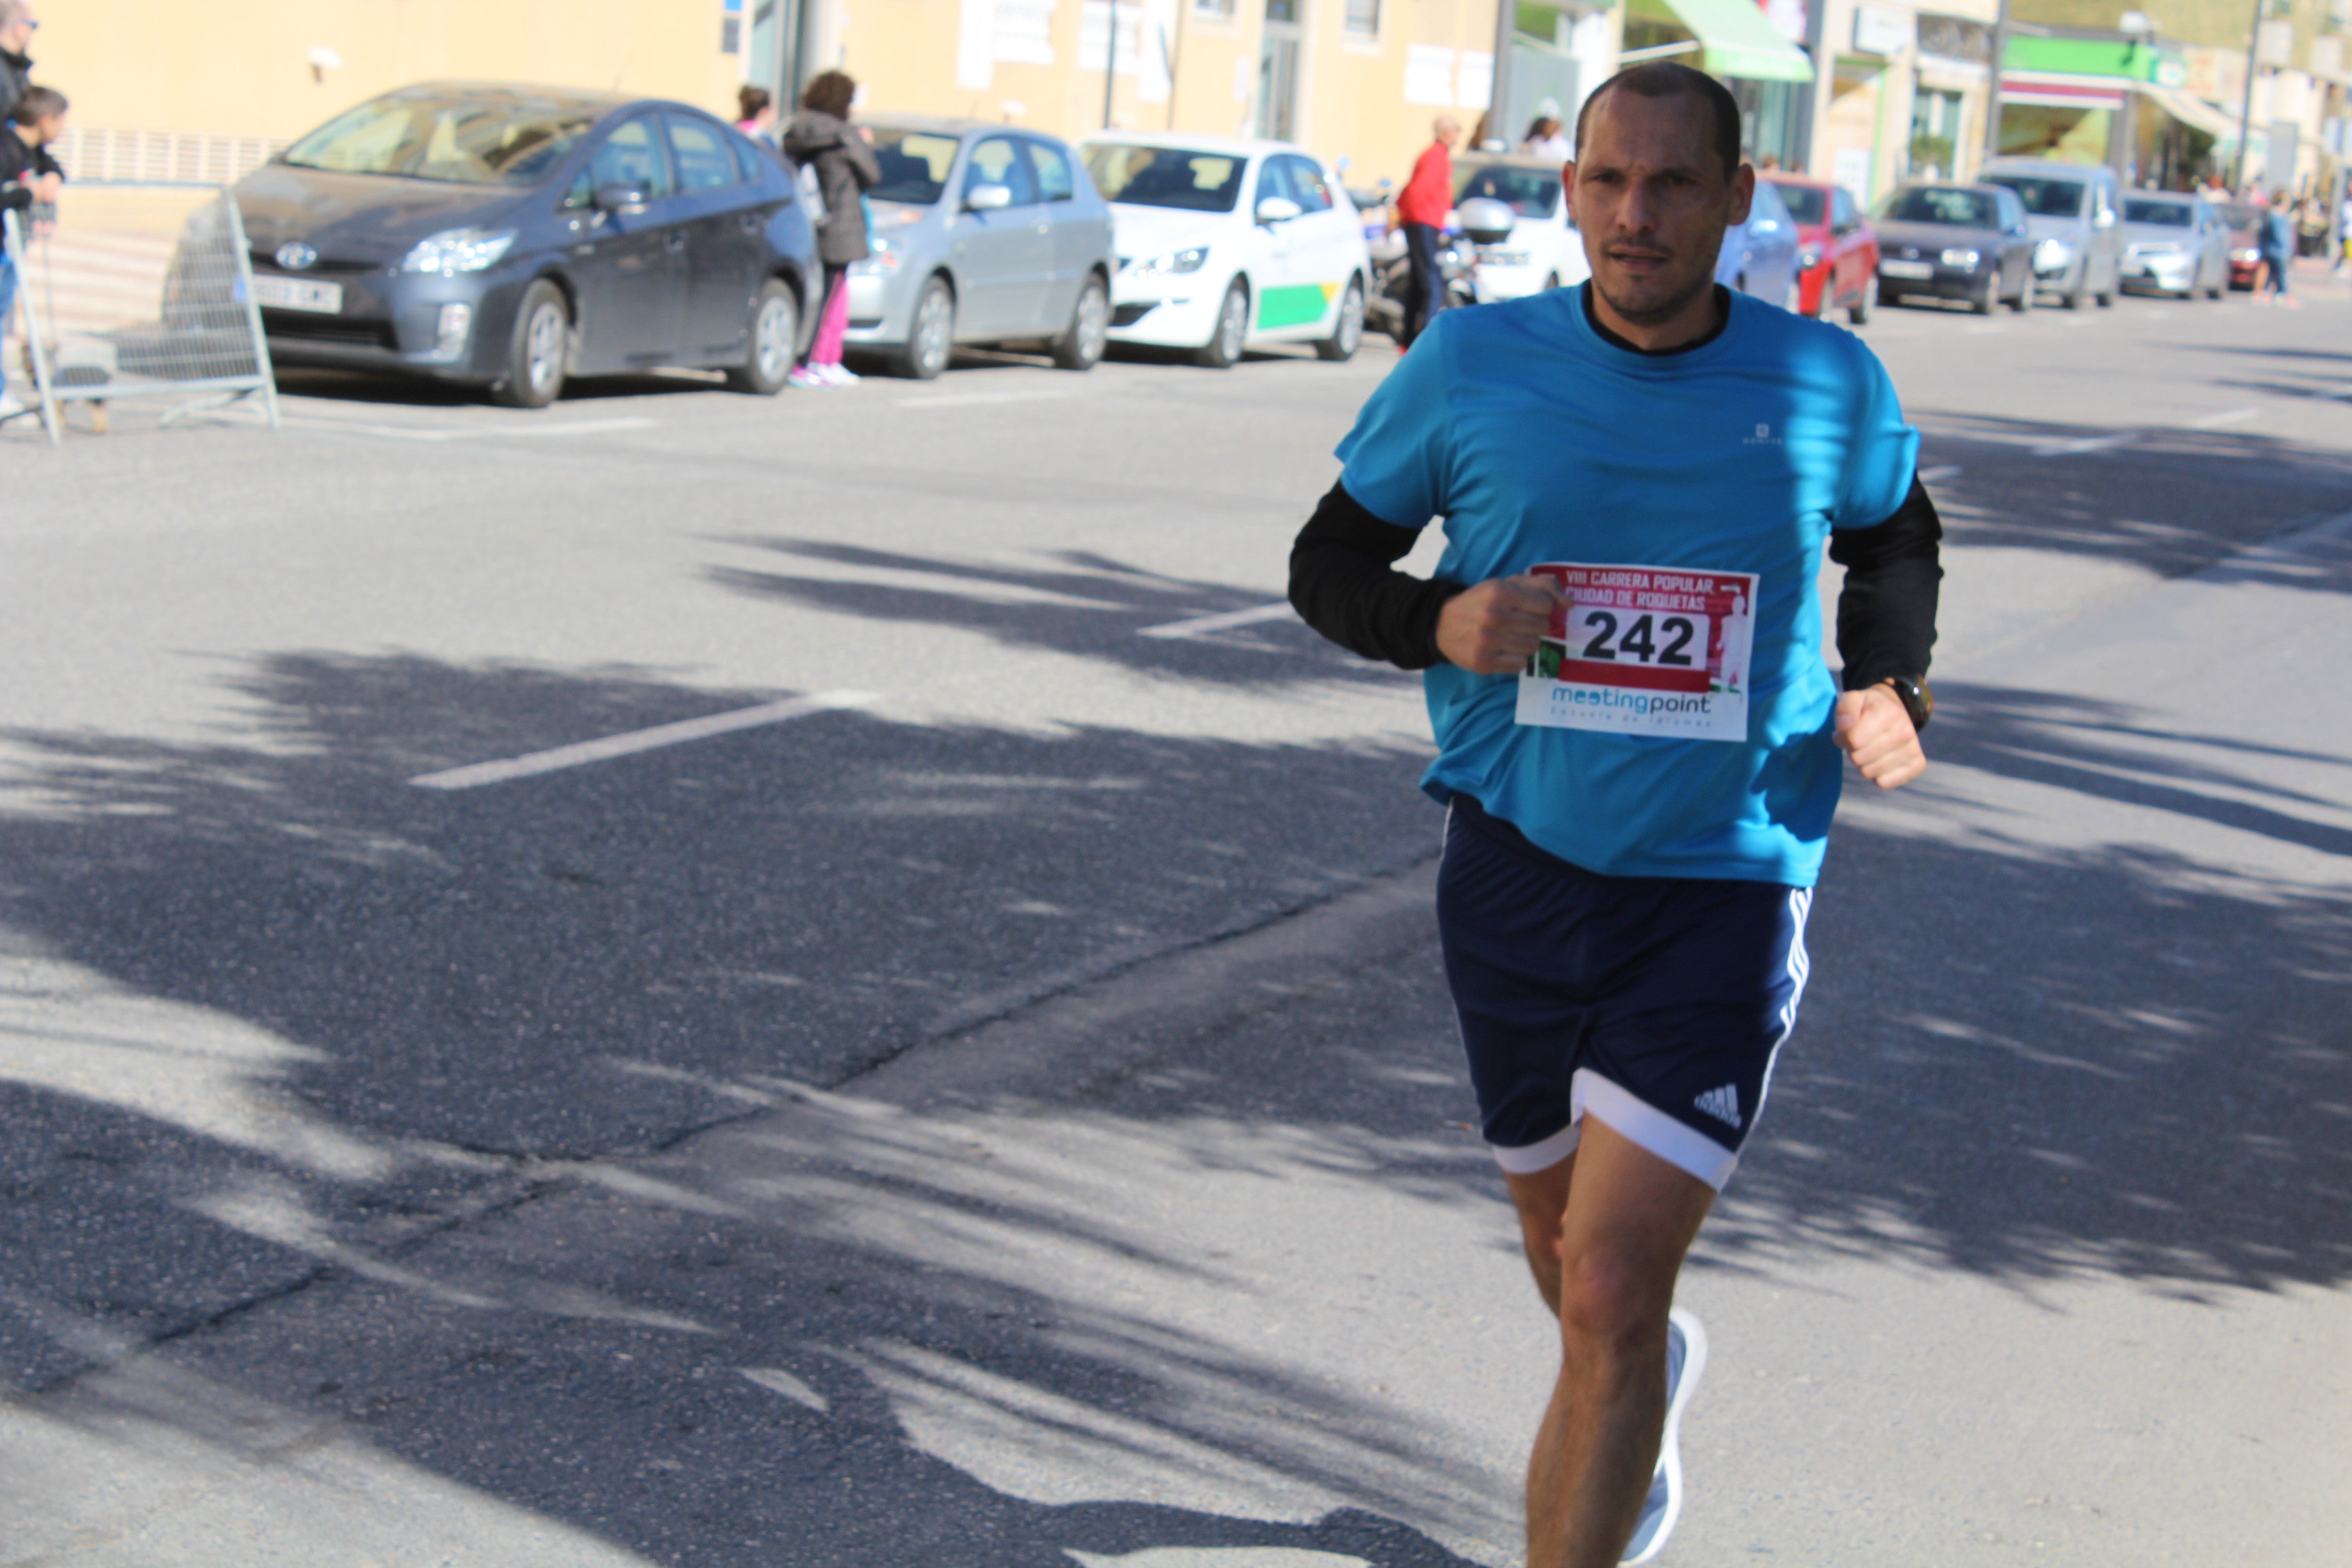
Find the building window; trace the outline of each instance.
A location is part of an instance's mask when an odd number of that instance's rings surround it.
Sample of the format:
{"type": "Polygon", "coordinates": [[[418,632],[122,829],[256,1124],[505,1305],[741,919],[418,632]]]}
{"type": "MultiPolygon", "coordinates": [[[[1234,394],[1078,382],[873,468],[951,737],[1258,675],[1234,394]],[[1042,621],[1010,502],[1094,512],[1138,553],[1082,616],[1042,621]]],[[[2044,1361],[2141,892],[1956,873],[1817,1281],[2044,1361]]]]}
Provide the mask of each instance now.
{"type": "Polygon", "coordinates": [[[1194,0],[1194,13],[1204,19],[1230,22],[1235,18],[1235,0],[1194,0]]]}
{"type": "Polygon", "coordinates": [[[1379,36],[1381,10],[1380,0],[1346,0],[1343,26],[1347,35],[1367,38],[1375,38],[1379,36]]]}

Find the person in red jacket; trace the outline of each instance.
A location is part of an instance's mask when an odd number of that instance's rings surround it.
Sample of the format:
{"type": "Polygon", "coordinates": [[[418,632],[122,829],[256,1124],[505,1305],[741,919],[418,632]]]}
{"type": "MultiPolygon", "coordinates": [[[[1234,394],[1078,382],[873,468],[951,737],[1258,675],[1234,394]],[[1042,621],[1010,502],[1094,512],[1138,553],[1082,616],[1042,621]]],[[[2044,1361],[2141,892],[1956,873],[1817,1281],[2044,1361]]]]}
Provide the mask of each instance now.
{"type": "Polygon", "coordinates": [[[1453,205],[1452,148],[1462,133],[1458,120],[1443,114],[1433,122],[1433,142],[1418,156],[1410,179],[1395,202],[1395,221],[1406,237],[1410,271],[1401,348],[1407,348],[1444,303],[1444,287],[1436,257],[1438,237],[1453,205]]]}

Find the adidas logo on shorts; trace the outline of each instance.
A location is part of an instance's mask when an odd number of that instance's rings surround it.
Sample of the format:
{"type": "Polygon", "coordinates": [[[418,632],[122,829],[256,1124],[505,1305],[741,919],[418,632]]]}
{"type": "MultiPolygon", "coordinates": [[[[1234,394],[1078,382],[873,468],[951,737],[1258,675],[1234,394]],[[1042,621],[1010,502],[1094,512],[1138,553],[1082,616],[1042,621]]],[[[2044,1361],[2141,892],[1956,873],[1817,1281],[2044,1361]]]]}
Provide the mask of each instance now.
{"type": "Polygon", "coordinates": [[[1697,1110],[1736,1129],[1742,1125],[1736,1085],[1727,1084],[1700,1094],[1694,1102],[1697,1110]]]}

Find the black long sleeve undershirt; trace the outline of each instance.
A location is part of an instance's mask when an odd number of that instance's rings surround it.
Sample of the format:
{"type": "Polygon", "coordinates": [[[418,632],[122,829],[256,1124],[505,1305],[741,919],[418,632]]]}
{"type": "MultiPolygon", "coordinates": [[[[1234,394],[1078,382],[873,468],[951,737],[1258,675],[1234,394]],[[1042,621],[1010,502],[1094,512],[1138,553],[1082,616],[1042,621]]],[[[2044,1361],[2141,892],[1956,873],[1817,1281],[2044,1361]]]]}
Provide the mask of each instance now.
{"type": "MultiPolygon", "coordinates": [[[[1299,533],[1290,557],[1289,600],[1304,620],[1329,640],[1365,657],[1412,670],[1442,662],[1435,639],[1439,612],[1465,585],[1442,579],[1419,580],[1394,571],[1394,563],[1411,552],[1419,533],[1376,517],[1335,483],[1299,533]]],[[[1829,556],[1847,569],[1838,607],[1836,637],[1847,689],[1857,689],[1893,676],[1921,678],[1927,672],[1942,574],[1938,560],[1941,522],[1923,486],[1916,479],[1897,512],[1875,527],[1832,531],[1829,556]]]]}

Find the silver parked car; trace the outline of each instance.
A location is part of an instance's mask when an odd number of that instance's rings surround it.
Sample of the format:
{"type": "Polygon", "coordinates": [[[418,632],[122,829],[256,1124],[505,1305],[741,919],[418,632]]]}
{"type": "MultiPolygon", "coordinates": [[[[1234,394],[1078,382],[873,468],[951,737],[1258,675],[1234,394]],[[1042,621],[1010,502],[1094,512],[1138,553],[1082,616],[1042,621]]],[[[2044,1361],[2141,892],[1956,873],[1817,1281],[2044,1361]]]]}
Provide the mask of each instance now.
{"type": "Polygon", "coordinates": [[[2186,194],[2137,192],[2127,195],[2123,205],[2124,287],[2152,289],[2187,300],[2202,293],[2211,300],[2222,299],[2231,282],[2230,226],[2219,210],[2203,197],[2186,194]]]}
{"type": "Polygon", "coordinates": [[[2064,309],[2079,309],[2086,293],[2102,308],[2111,306],[2122,279],[2122,243],[2118,226],[2119,189],[2116,173],[2105,167],[2028,158],[2000,158],[1988,161],[1979,176],[1979,183],[2004,186],[2015,192],[2024,206],[2030,231],[2035,241],[2032,271],[2038,290],[2056,293],[2064,309]]]}
{"type": "Polygon", "coordinates": [[[848,349],[884,359],[897,373],[926,380],[940,374],[957,344],[1043,343],[1065,369],[1086,370],[1100,360],[1107,340],[1113,259],[1111,214],[1071,149],[1056,137],[996,123],[898,116],[866,123],[883,177],[866,195],[874,254],[850,267],[848,349]]]}

